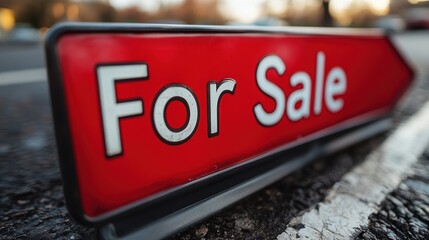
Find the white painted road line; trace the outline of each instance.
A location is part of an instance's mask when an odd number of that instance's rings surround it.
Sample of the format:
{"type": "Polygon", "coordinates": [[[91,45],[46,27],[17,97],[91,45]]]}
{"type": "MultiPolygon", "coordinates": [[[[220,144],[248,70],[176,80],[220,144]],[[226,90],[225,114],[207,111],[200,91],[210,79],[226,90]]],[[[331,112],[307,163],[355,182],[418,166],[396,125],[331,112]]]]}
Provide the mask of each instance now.
{"type": "Polygon", "coordinates": [[[47,80],[47,76],[46,69],[44,68],[35,68],[33,69],[20,70],[12,71],[0,72],[0,86],[2,86],[20,84],[28,83],[45,81],[47,80]]]}
{"type": "Polygon", "coordinates": [[[293,219],[289,224],[285,232],[277,237],[279,240],[288,239],[349,239],[354,234],[358,227],[367,225],[369,215],[377,211],[380,204],[389,192],[394,191],[404,178],[412,173],[412,165],[417,162],[418,158],[423,152],[429,143],[429,101],[422,108],[419,112],[402,125],[376,150],[369,155],[362,164],[356,167],[333,186],[325,200],[314,208],[300,216],[293,219]]]}

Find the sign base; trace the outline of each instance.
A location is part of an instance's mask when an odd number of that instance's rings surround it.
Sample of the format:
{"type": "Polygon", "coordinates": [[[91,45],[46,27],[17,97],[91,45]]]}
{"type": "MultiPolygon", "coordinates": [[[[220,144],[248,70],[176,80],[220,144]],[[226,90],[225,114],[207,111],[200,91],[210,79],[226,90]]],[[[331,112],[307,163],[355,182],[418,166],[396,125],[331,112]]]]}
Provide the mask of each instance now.
{"type": "MultiPolygon", "coordinates": [[[[144,224],[147,220],[147,216],[137,214],[103,226],[99,229],[100,239],[112,240],[153,239],[163,239],[201,221],[226,207],[296,171],[317,159],[319,159],[344,149],[352,145],[380,134],[391,128],[393,124],[392,119],[388,116],[384,116],[378,119],[365,122],[360,122],[356,121],[354,125],[337,126],[338,131],[323,135],[313,139],[308,139],[305,144],[290,147],[277,154],[269,156],[263,163],[264,167],[272,168],[261,175],[255,174],[261,172],[261,166],[255,165],[252,170],[242,171],[240,175],[235,175],[213,184],[223,184],[241,179],[246,179],[241,184],[212,196],[192,206],[161,218],[148,224],[144,224]]],[[[199,189],[200,192],[206,189],[199,189]]]]}

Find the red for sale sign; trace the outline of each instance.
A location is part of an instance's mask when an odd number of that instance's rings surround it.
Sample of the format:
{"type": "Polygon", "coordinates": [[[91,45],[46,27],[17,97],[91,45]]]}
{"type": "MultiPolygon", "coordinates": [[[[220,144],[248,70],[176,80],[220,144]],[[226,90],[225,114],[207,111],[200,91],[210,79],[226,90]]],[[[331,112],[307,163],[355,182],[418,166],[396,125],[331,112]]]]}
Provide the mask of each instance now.
{"type": "Polygon", "coordinates": [[[157,197],[191,185],[195,182],[203,182],[215,175],[257,160],[303,140],[317,138],[318,134],[334,130],[338,126],[374,120],[388,114],[411,83],[412,73],[386,36],[378,32],[311,31],[291,28],[277,30],[191,27],[134,26],[130,27],[91,25],[65,25],[54,30],[47,43],[51,88],[57,133],[63,170],[70,193],[66,195],[80,210],[73,210],[90,222],[96,222],[106,216],[110,216],[148,201],[157,202],[157,197]]]}

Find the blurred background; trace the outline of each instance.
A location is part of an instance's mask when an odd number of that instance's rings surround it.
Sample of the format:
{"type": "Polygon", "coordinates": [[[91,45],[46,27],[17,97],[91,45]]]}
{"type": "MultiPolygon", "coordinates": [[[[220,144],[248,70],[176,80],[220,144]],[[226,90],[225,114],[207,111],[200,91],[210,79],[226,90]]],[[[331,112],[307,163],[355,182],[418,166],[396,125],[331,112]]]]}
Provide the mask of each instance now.
{"type": "MultiPolygon", "coordinates": [[[[95,231],[75,224],[68,216],[65,208],[55,142],[47,78],[43,39],[47,31],[57,22],[123,22],[235,25],[281,26],[360,27],[381,27],[392,33],[392,40],[411,62],[417,71],[414,87],[402,108],[396,112],[400,121],[415,113],[429,97],[429,0],[0,0],[0,239],[88,239],[95,231]]],[[[305,170],[303,177],[290,178],[294,183],[285,182],[280,189],[287,189],[281,200],[272,200],[272,194],[262,193],[248,202],[259,208],[261,199],[271,205],[278,201],[282,205],[261,207],[263,219],[251,223],[263,230],[268,216],[274,221],[285,218],[285,211],[289,217],[302,211],[303,206],[312,206],[327,191],[312,187],[314,180],[323,188],[338,180],[342,174],[360,161],[347,159],[362,159],[366,150],[354,149],[334,162],[341,167],[331,167],[329,160],[327,167],[314,167],[315,170],[305,170]],[[296,190],[289,191],[289,186],[297,186],[296,190]],[[264,223],[261,228],[258,223],[264,223]]],[[[252,215],[243,214],[241,206],[236,210],[221,216],[231,216],[230,220],[216,217],[222,225],[216,232],[229,234],[212,238],[216,239],[234,236],[229,230],[232,223],[240,221],[247,224],[252,215]]],[[[412,217],[410,225],[426,230],[425,225],[416,225],[417,219],[412,217]]],[[[270,229],[279,229],[276,222],[270,229]]],[[[371,148],[377,147],[371,143],[371,148]]]]}
{"type": "Polygon", "coordinates": [[[157,23],[203,24],[230,25],[269,25],[280,26],[284,25],[299,26],[330,26],[353,27],[381,27],[391,31],[402,31],[408,29],[422,29],[429,28],[429,0],[0,0],[0,41],[37,41],[45,34],[48,29],[56,23],[63,21],[98,22],[124,22],[157,23]]]}

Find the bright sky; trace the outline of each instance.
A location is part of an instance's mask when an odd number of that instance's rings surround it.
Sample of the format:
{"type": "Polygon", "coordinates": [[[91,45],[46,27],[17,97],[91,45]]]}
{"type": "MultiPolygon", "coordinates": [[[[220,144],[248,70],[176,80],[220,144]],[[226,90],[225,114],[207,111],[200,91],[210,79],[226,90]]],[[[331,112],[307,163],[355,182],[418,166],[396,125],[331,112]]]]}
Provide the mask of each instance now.
{"type": "MultiPolygon", "coordinates": [[[[298,1],[274,0],[220,0],[220,11],[239,22],[250,23],[255,21],[261,16],[264,2],[272,13],[282,13],[289,7],[297,9],[299,7],[301,11],[307,11],[308,6],[316,4],[320,4],[320,0],[302,0],[298,1]],[[288,2],[293,5],[288,6],[288,2]]],[[[377,16],[383,16],[389,13],[389,8],[391,0],[331,0],[330,9],[333,15],[341,24],[346,25],[350,23],[353,17],[351,13],[356,12],[360,13],[362,9],[357,9],[357,6],[363,6],[377,16]]],[[[119,9],[132,6],[137,6],[146,11],[156,11],[161,3],[166,4],[175,4],[183,2],[185,0],[109,0],[114,7],[119,9]]],[[[429,1],[429,0],[407,0],[411,2],[429,1]]],[[[197,0],[200,1],[207,1],[205,0],[197,0]]]]}
{"type": "Polygon", "coordinates": [[[227,13],[232,17],[240,21],[245,22],[251,22],[257,19],[261,13],[260,11],[261,9],[261,5],[264,0],[222,0],[221,3],[220,8],[221,12],[226,13],[227,13]]]}
{"type": "Polygon", "coordinates": [[[184,0],[109,0],[112,6],[116,8],[120,9],[132,6],[139,6],[142,10],[151,11],[156,11],[158,8],[161,2],[168,4],[173,4],[182,2],[184,0]]]}
{"type": "MultiPolygon", "coordinates": [[[[251,22],[256,20],[260,16],[261,12],[261,7],[264,2],[267,2],[267,0],[221,0],[220,6],[220,10],[225,13],[226,13],[237,20],[243,22],[251,22]]],[[[110,2],[114,7],[119,9],[131,6],[139,6],[143,10],[150,11],[154,11],[158,9],[160,2],[173,4],[182,2],[184,0],[110,0],[110,2]]],[[[267,5],[274,10],[280,11],[286,8],[287,1],[279,0],[268,0],[269,4],[267,5]]]]}

